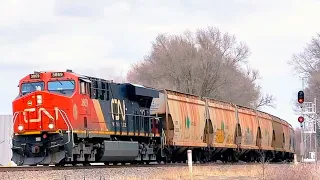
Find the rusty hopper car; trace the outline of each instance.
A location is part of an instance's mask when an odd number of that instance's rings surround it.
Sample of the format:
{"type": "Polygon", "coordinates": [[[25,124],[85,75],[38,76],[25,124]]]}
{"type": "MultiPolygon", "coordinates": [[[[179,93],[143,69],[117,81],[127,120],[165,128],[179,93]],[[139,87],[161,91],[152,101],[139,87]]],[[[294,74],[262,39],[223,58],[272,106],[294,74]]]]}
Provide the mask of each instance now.
{"type": "Polygon", "coordinates": [[[162,160],[169,162],[184,161],[186,158],[186,151],[193,148],[194,159],[203,162],[220,160],[225,162],[230,161],[260,161],[262,156],[268,161],[286,161],[290,162],[293,160],[294,132],[290,124],[279,118],[263,112],[229,103],[196,96],[169,90],[162,90],[158,98],[154,98],[151,110],[151,114],[161,117],[165,134],[164,156],[162,160]]]}
{"type": "Polygon", "coordinates": [[[193,156],[195,161],[205,162],[218,160],[227,161],[255,161],[264,156],[271,161],[293,161],[294,130],[287,122],[269,114],[228,103],[168,90],[158,90],[127,83],[117,83],[103,79],[76,74],[69,69],[65,72],[37,72],[27,75],[20,80],[18,96],[12,101],[13,111],[13,119],[12,160],[18,165],[45,165],[52,164],[57,165],[100,162],[126,163],[148,163],[152,161],[177,162],[182,162],[186,160],[186,153],[187,149],[193,149],[193,156]]]}

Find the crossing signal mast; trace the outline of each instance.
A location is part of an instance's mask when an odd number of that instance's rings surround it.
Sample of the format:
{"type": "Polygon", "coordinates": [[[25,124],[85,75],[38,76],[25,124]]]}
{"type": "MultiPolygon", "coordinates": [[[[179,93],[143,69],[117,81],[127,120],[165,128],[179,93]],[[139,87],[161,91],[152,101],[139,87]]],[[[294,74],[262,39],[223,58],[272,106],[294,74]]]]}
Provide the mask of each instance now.
{"type": "Polygon", "coordinates": [[[300,123],[301,129],[301,138],[300,151],[300,155],[303,157],[301,158],[304,162],[307,161],[315,161],[317,164],[317,140],[316,136],[317,130],[317,124],[316,103],[316,98],[314,98],[314,102],[305,102],[304,91],[302,90],[298,92],[298,102],[300,105],[301,110],[301,114],[298,118],[298,122],[300,123]],[[312,147],[312,137],[314,137],[314,147],[312,147]],[[308,151],[306,151],[307,149],[307,139],[309,143],[308,151]],[[306,120],[305,116],[307,116],[306,120]]]}
{"type": "Polygon", "coordinates": [[[303,91],[299,91],[298,94],[298,103],[300,103],[301,110],[302,112],[301,116],[298,117],[298,121],[299,121],[301,127],[303,127],[303,124],[302,123],[304,122],[303,111],[304,95],[304,92],[303,91]]]}

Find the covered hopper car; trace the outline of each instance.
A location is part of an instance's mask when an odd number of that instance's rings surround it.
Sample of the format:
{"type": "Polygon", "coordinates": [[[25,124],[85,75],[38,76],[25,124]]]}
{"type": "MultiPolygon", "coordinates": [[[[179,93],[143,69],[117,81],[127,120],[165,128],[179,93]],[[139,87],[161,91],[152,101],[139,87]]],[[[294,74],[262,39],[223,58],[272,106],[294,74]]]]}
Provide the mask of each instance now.
{"type": "Polygon", "coordinates": [[[162,162],[182,162],[186,160],[186,151],[192,148],[194,160],[204,162],[220,160],[225,161],[258,161],[263,157],[271,161],[293,161],[294,132],[291,126],[287,122],[269,114],[228,103],[169,90],[158,90],[127,83],[118,83],[98,78],[76,74],[70,70],[63,72],[36,72],[23,77],[19,83],[19,92],[13,103],[13,126],[14,132],[12,142],[13,161],[18,165],[47,165],[51,164],[58,165],[82,163],[86,164],[95,162],[114,163],[148,163],[153,161],[162,162]]]}

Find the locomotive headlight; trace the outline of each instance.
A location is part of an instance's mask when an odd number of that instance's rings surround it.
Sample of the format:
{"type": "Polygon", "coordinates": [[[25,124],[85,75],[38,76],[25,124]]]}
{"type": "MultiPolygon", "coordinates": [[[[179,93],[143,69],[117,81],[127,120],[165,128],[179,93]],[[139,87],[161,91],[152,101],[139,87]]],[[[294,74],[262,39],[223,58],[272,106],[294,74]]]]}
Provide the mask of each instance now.
{"type": "Polygon", "coordinates": [[[47,126],[51,129],[55,128],[53,127],[55,126],[51,123],[47,126]]]}
{"type": "Polygon", "coordinates": [[[42,95],[37,95],[37,104],[40,104],[38,105],[42,104],[42,95]]]}
{"type": "Polygon", "coordinates": [[[19,131],[22,131],[23,130],[23,126],[21,125],[19,125],[18,128],[19,131]]]}

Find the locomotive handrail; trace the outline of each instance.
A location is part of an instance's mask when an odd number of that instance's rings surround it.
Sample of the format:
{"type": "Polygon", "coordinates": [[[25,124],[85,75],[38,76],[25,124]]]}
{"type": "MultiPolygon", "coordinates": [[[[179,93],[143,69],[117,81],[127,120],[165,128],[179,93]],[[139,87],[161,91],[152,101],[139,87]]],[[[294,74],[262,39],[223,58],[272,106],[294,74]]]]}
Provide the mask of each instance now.
{"type": "Polygon", "coordinates": [[[115,113],[109,112],[109,114],[116,115],[120,115],[135,116],[142,116],[152,118],[162,118],[157,116],[150,116],[152,115],[147,116],[149,115],[137,114],[129,114],[119,113],[115,113]]]}
{"type": "MultiPolygon", "coordinates": [[[[17,117],[18,116],[20,112],[21,112],[23,111],[18,111],[14,113],[13,118],[13,122],[14,123],[10,124],[10,129],[13,128],[16,121],[17,117]]],[[[10,148],[21,149],[23,148],[21,147],[17,147],[12,144],[12,142],[10,142],[10,148]]],[[[12,140],[14,133],[15,135],[14,130],[11,134],[10,132],[11,136],[10,134],[12,140]]]]}
{"type": "MultiPolygon", "coordinates": [[[[67,131],[68,135],[68,141],[65,143],[63,144],[67,144],[70,143],[71,139],[71,137],[72,135],[72,139],[74,139],[73,130],[72,124],[71,123],[65,111],[61,109],[57,108],[62,118],[66,124],[68,129],[67,131]],[[70,128],[72,133],[71,135],[70,137],[70,128]]],[[[14,125],[16,121],[19,114],[23,112],[24,111],[18,111],[14,113],[13,118],[13,123],[9,125],[11,129],[14,125]]],[[[56,144],[58,145],[54,145],[49,148],[51,148],[62,145],[60,144],[56,144]]],[[[11,135],[11,139],[15,133],[13,132],[14,133],[10,133],[11,135]]],[[[74,147],[74,143],[73,141],[73,145],[74,147]]],[[[19,147],[14,147],[17,148],[19,147]]]]}
{"type": "MultiPolygon", "coordinates": [[[[68,137],[68,141],[65,143],[63,144],[65,145],[69,143],[70,143],[71,139],[70,134],[70,128],[72,133],[72,135],[71,133],[72,139],[73,141],[74,139],[73,128],[71,123],[65,111],[58,108],[58,110],[60,114],[67,126],[68,130],[67,129],[68,137]]],[[[50,148],[52,148],[63,145],[61,144],[57,144],[52,146],[48,147],[50,148]]],[[[73,142],[73,148],[75,144],[74,145],[74,140],[73,142]]]]}
{"type": "Polygon", "coordinates": [[[13,118],[13,126],[16,120],[17,116],[21,111],[17,111],[19,112],[15,112],[13,118]]]}
{"type": "MultiPolygon", "coordinates": [[[[137,117],[141,118],[139,117],[147,118],[150,123],[152,120],[153,119],[157,119],[159,120],[163,117],[159,117],[156,115],[152,115],[136,114],[127,114],[118,112],[118,113],[109,112],[110,115],[111,113],[111,116],[116,115],[125,115],[126,117],[128,116],[133,117],[137,117]]],[[[159,129],[158,127],[158,131],[162,131],[158,133],[161,133],[160,136],[163,134],[163,129],[159,129]]],[[[151,136],[155,135],[154,134],[152,131],[150,132],[147,130],[149,135],[148,136],[150,135],[151,132],[151,136]]],[[[122,131],[122,127],[120,122],[120,134],[122,131]]],[[[138,136],[140,132],[140,130],[143,130],[139,128],[138,128],[138,136]]],[[[144,128],[142,133],[147,133],[144,131],[146,131],[144,128]]],[[[127,117],[125,121],[128,123],[128,121],[127,117]]],[[[135,134],[137,130],[137,129],[135,129],[134,132],[135,134]]],[[[113,118],[114,121],[117,121],[115,120],[117,119],[113,118]]],[[[122,120],[118,119],[121,121],[124,121],[122,120]]],[[[128,130],[127,128],[127,132],[129,132],[128,130]]],[[[117,128],[116,125],[115,128],[117,128]]],[[[135,127],[135,125],[133,126],[135,127]]],[[[116,130],[115,131],[116,133],[116,130]]]]}
{"type": "MultiPolygon", "coordinates": [[[[17,117],[18,116],[20,112],[21,112],[23,111],[18,111],[14,113],[13,118],[13,122],[14,123],[10,124],[10,130],[13,126],[14,128],[14,125],[16,121],[17,117]]],[[[11,132],[13,133],[9,133],[11,134],[11,139],[13,136],[14,132],[11,132]]]]}
{"type": "Polygon", "coordinates": [[[68,142],[64,143],[66,144],[70,143],[70,127],[71,129],[72,134],[71,134],[73,142],[73,147],[74,145],[74,139],[73,128],[71,123],[65,111],[60,109],[58,109],[59,112],[67,125],[68,129],[67,134],[68,132],[68,142]],[[64,114],[65,116],[65,117],[63,116],[64,114]]]}

